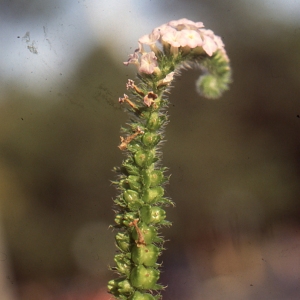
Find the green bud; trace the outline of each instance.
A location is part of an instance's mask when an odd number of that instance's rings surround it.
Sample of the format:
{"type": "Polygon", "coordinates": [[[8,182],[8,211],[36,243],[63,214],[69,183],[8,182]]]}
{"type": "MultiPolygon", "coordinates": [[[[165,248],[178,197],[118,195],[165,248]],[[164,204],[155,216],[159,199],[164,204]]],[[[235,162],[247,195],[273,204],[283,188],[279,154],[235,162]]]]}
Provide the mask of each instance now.
{"type": "Polygon", "coordinates": [[[127,145],[127,149],[132,152],[135,152],[141,149],[142,147],[141,148],[142,144],[140,142],[133,140],[127,145]]]}
{"type": "Polygon", "coordinates": [[[130,274],[131,267],[130,260],[123,254],[117,254],[114,258],[114,260],[117,266],[117,270],[122,274],[126,275],[128,277],[130,274]]]}
{"type": "Polygon", "coordinates": [[[117,244],[120,249],[124,251],[128,251],[129,249],[130,243],[130,239],[129,235],[125,233],[120,232],[116,235],[115,239],[117,244]]]}
{"type": "Polygon", "coordinates": [[[138,291],[137,291],[133,294],[134,295],[130,297],[129,300],[155,300],[156,298],[150,294],[146,293],[142,293],[138,291]]]}
{"type": "Polygon", "coordinates": [[[211,74],[205,74],[207,75],[200,76],[196,83],[198,93],[201,95],[205,96],[207,98],[211,99],[215,99],[219,97],[223,91],[220,89],[219,84],[220,86],[218,77],[215,76],[211,74]]]}
{"type": "Polygon", "coordinates": [[[142,204],[140,200],[139,193],[135,191],[131,190],[126,190],[123,194],[125,201],[126,201],[129,208],[129,209],[134,210],[135,210],[139,209],[142,204]]]}
{"type": "Polygon", "coordinates": [[[122,225],[123,223],[123,215],[121,214],[117,214],[114,220],[117,225],[122,225]]]}
{"type": "Polygon", "coordinates": [[[131,175],[129,175],[127,179],[126,180],[126,181],[129,185],[132,190],[139,191],[141,188],[141,183],[139,181],[139,176],[131,175]]]}
{"type": "MultiPolygon", "coordinates": [[[[140,222],[139,221],[138,227],[139,225],[139,229],[143,235],[144,240],[146,244],[150,244],[156,240],[157,238],[157,232],[155,227],[150,225],[151,226],[146,225],[146,223],[140,222]]],[[[134,240],[138,240],[138,234],[135,228],[134,228],[132,232],[132,237],[134,240]]]]}
{"type": "Polygon", "coordinates": [[[162,124],[161,119],[160,121],[159,114],[156,112],[152,112],[148,120],[147,125],[148,126],[146,126],[149,130],[154,131],[158,130],[162,124]]]}
{"type": "Polygon", "coordinates": [[[118,283],[118,292],[122,294],[126,293],[130,293],[134,290],[129,281],[125,279],[125,280],[122,281],[118,283]]]}
{"type": "Polygon", "coordinates": [[[154,151],[148,151],[140,150],[136,152],[134,156],[134,159],[136,163],[139,167],[145,167],[149,166],[153,163],[154,159],[154,151]]]}
{"type": "Polygon", "coordinates": [[[135,191],[131,190],[126,190],[123,194],[125,201],[128,203],[139,201],[139,193],[135,191]]]}
{"type": "Polygon", "coordinates": [[[133,268],[130,277],[130,281],[132,286],[139,289],[150,289],[154,288],[157,281],[159,277],[160,272],[157,270],[153,268],[147,268],[142,265],[133,268]]]}
{"type": "Polygon", "coordinates": [[[142,138],[142,142],[143,142],[145,146],[150,147],[156,146],[160,140],[161,139],[159,134],[157,134],[152,132],[148,132],[144,134],[142,138]]]}
{"type": "Polygon", "coordinates": [[[228,85],[232,82],[231,75],[231,70],[227,56],[220,50],[219,50],[214,53],[212,57],[207,57],[209,58],[204,59],[203,64],[204,68],[206,68],[208,72],[204,72],[204,75],[200,76],[196,83],[197,90],[199,94],[207,98],[211,99],[215,99],[221,96],[224,91],[228,90],[228,85]]]}
{"type": "Polygon", "coordinates": [[[123,180],[120,180],[119,186],[123,189],[128,189],[130,187],[126,179],[121,179],[123,180]]]}
{"type": "Polygon", "coordinates": [[[164,189],[160,186],[156,187],[147,189],[144,193],[142,198],[144,202],[148,204],[152,204],[156,202],[162,197],[164,193],[164,189]]]}
{"type": "Polygon", "coordinates": [[[144,169],[142,173],[143,182],[145,187],[153,187],[158,185],[161,184],[164,178],[163,172],[159,170],[148,169],[144,169]]]}
{"type": "Polygon", "coordinates": [[[121,280],[117,279],[115,280],[110,280],[108,283],[108,287],[107,285],[108,291],[108,292],[115,295],[117,292],[118,286],[118,282],[121,280]]]}
{"type": "Polygon", "coordinates": [[[157,260],[160,252],[159,253],[159,248],[152,244],[148,244],[150,245],[142,246],[138,247],[137,245],[134,245],[131,251],[132,255],[132,259],[134,263],[139,265],[143,264],[145,266],[150,267],[155,266],[157,260]]]}
{"type": "Polygon", "coordinates": [[[161,208],[157,206],[149,207],[151,206],[145,206],[141,208],[140,211],[141,220],[148,224],[153,223],[155,224],[160,222],[164,220],[166,216],[166,212],[161,208]]]}

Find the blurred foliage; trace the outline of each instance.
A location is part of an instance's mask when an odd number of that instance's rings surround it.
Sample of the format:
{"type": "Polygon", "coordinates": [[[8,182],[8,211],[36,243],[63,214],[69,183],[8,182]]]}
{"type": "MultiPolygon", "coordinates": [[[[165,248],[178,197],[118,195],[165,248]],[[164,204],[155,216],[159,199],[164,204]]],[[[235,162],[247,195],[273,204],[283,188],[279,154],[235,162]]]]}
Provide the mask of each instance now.
{"type": "Polygon", "coordinates": [[[109,181],[113,176],[111,169],[120,157],[117,148],[120,123],[124,117],[116,100],[122,90],[125,75],[112,79],[116,74],[123,74],[114,65],[108,56],[100,49],[95,49],[78,70],[78,77],[73,79],[66,94],[46,95],[42,98],[37,98],[11,87],[7,94],[7,102],[2,104],[1,117],[1,137],[2,193],[1,202],[9,241],[18,273],[27,276],[30,268],[32,275],[39,275],[42,269],[46,269],[47,277],[53,270],[54,274],[58,269],[67,274],[73,267],[73,259],[69,252],[70,240],[78,229],[86,222],[103,219],[112,221],[111,200],[115,190],[109,186],[109,181]],[[99,71],[99,66],[105,68],[99,71]]]}
{"type": "MultiPolygon", "coordinates": [[[[198,98],[194,84],[199,71],[184,71],[182,77],[177,78],[170,97],[172,105],[169,110],[171,122],[167,128],[166,138],[168,142],[163,146],[163,164],[169,168],[172,176],[166,193],[177,203],[177,209],[169,209],[169,219],[174,221],[174,226],[165,233],[173,242],[169,243],[165,260],[167,265],[179,253],[176,245],[190,245],[209,236],[214,237],[231,232],[237,239],[243,231],[260,235],[277,222],[299,218],[300,131],[300,77],[298,73],[300,65],[300,29],[267,20],[258,22],[243,11],[240,4],[238,13],[222,18],[221,14],[216,25],[225,27],[221,30],[232,65],[234,81],[230,89],[221,100],[214,101],[198,98]]],[[[68,276],[80,271],[70,250],[77,231],[89,222],[100,221],[108,225],[113,222],[112,202],[115,192],[108,181],[114,178],[111,168],[120,164],[122,157],[118,148],[120,126],[125,124],[126,116],[119,107],[117,99],[124,93],[127,74],[134,71],[124,68],[121,62],[117,65],[109,55],[109,47],[93,49],[79,67],[75,77],[65,85],[65,90],[54,95],[50,92],[42,97],[36,97],[11,85],[6,90],[6,101],[1,104],[0,116],[1,210],[16,275],[21,279],[54,276],[68,276]]],[[[115,246],[111,243],[112,252],[115,246]]]]}
{"type": "Polygon", "coordinates": [[[56,14],[59,12],[59,8],[65,5],[61,0],[44,1],[34,0],[0,0],[0,9],[1,7],[0,14],[1,18],[5,18],[8,22],[19,20],[17,21],[24,20],[29,20],[32,18],[41,18],[45,21],[52,18],[56,14]]]}

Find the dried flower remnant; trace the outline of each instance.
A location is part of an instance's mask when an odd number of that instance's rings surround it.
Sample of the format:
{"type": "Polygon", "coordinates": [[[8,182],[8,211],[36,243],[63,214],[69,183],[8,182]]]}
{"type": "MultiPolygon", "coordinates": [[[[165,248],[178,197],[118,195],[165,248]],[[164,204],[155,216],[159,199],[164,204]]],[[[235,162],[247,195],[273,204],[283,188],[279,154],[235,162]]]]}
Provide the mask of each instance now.
{"type": "Polygon", "coordinates": [[[157,83],[157,87],[164,85],[168,85],[173,81],[175,72],[173,71],[166,75],[166,77],[158,81],[160,82],[157,83]]]}
{"type": "Polygon", "coordinates": [[[149,92],[144,98],[144,102],[146,106],[147,105],[149,108],[154,102],[154,100],[158,97],[157,94],[153,93],[153,91],[149,92]]]}

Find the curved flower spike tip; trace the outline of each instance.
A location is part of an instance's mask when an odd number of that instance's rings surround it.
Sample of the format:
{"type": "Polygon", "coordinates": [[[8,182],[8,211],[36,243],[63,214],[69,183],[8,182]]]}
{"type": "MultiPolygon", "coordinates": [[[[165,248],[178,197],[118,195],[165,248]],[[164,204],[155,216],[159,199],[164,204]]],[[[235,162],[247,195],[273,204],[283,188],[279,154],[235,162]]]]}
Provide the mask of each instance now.
{"type": "Polygon", "coordinates": [[[213,33],[211,30],[205,29],[202,22],[194,22],[185,18],[172,21],[155,28],[150,34],[142,36],[138,41],[139,47],[134,53],[130,55],[128,61],[123,63],[126,65],[131,64],[136,64],[140,76],[150,79],[152,77],[159,81],[161,85],[168,81],[171,75],[177,75],[180,68],[190,66],[194,64],[198,65],[201,69],[203,74],[197,81],[196,85],[198,93],[207,98],[214,99],[219,97],[224,91],[228,89],[228,85],[231,81],[231,72],[228,58],[221,38],[213,33]],[[150,51],[146,51],[147,47],[150,51]]]}
{"type": "Polygon", "coordinates": [[[119,193],[114,201],[116,215],[114,228],[118,230],[115,239],[118,251],[114,258],[115,266],[111,268],[117,273],[118,277],[108,282],[108,292],[117,299],[126,300],[156,300],[161,299],[160,291],[165,288],[158,283],[161,264],[158,259],[164,249],[163,245],[164,241],[160,234],[161,227],[172,225],[166,219],[165,207],[174,204],[171,200],[164,196],[164,187],[170,178],[165,173],[167,169],[161,166],[161,143],[164,139],[164,129],[169,120],[166,109],[170,103],[164,95],[169,89],[174,77],[179,74],[180,68],[190,66],[194,64],[199,66],[204,74],[197,80],[197,89],[200,94],[208,98],[217,98],[226,89],[231,79],[229,63],[222,40],[210,30],[204,29],[203,23],[180,19],[160,26],[154,29],[149,35],[145,35],[139,39],[139,47],[129,58],[125,65],[132,64],[137,65],[139,82],[128,79],[126,86],[128,93],[119,98],[119,103],[124,106],[130,115],[130,119],[126,127],[122,127],[121,143],[117,147],[127,155],[120,168],[114,168],[118,175],[115,184],[119,193]]]}

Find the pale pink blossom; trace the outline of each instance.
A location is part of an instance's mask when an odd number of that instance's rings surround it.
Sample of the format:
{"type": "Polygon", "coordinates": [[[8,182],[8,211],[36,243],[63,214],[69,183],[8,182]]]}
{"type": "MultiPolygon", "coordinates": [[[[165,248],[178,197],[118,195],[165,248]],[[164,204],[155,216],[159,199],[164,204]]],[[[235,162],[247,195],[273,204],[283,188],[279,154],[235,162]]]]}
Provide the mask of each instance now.
{"type": "Polygon", "coordinates": [[[188,29],[196,29],[204,27],[204,26],[202,22],[194,22],[185,18],[182,18],[182,19],[171,21],[167,24],[173,27],[179,29],[177,30],[188,29]]]}
{"type": "Polygon", "coordinates": [[[209,29],[200,29],[200,32],[204,34],[213,38],[215,35],[213,31],[209,29]]]}
{"type": "Polygon", "coordinates": [[[194,48],[198,46],[201,46],[203,42],[201,37],[199,33],[198,32],[194,30],[189,30],[185,29],[181,31],[180,30],[180,35],[179,40],[180,44],[182,47],[187,46],[191,48],[194,48]]]}
{"type": "Polygon", "coordinates": [[[151,74],[154,72],[158,65],[157,62],[157,57],[156,57],[154,52],[151,51],[150,53],[146,53],[142,54],[140,63],[139,72],[147,74],[151,74]]]}
{"type": "Polygon", "coordinates": [[[145,51],[142,43],[138,42],[139,48],[138,50],[140,51],[138,52],[142,54],[147,52],[145,51]]]}
{"type": "Polygon", "coordinates": [[[204,38],[202,47],[206,53],[210,56],[212,56],[212,55],[218,48],[217,44],[216,43],[212,37],[208,36],[204,36],[203,38],[203,40],[204,38]]]}
{"type": "Polygon", "coordinates": [[[129,58],[127,62],[123,62],[124,65],[128,66],[130,64],[134,64],[139,65],[139,54],[138,54],[140,50],[141,49],[136,49],[134,53],[129,55],[129,58]]]}
{"type": "Polygon", "coordinates": [[[157,32],[161,35],[159,36],[163,36],[166,33],[170,31],[176,31],[175,29],[167,24],[164,24],[160,26],[155,28],[153,31],[153,32],[157,32]]]}
{"type": "Polygon", "coordinates": [[[215,35],[214,38],[214,40],[217,45],[218,49],[224,48],[225,45],[224,44],[221,38],[221,37],[215,35]]]}
{"type": "Polygon", "coordinates": [[[143,44],[147,45],[151,45],[156,43],[160,37],[160,33],[156,31],[154,32],[153,32],[147,35],[142,36],[138,41],[143,44]]]}
{"type": "MultiPolygon", "coordinates": [[[[126,65],[132,64],[136,65],[140,73],[149,74],[160,74],[161,71],[158,66],[157,58],[163,51],[175,57],[181,52],[183,56],[188,53],[193,49],[193,54],[206,52],[211,57],[218,49],[226,59],[227,57],[222,39],[214,34],[213,31],[203,28],[204,26],[202,22],[194,22],[185,18],[177,20],[174,20],[155,28],[150,34],[142,36],[138,41],[139,47],[133,54],[129,55],[128,61],[123,63],[126,65]],[[150,52],[146,52],[144,48],[145,45],[149,46],[151,50],[150,52]]],[[[164,85],[168,85],[173,80],[174,72],[172,72],[163,79],[159,80],[157,86],[164,85]]],[[[132,88],[133,82],[128,82],[127,88],[132,88]]]]}
{"type": "Polygon", "coordinates": [[[206,53],[210,56],[218,49],[218,45],[217,42],[221,42],[219,41],[216,42],[216,37],[213,32],[212,30],[204,29],[200,29],[200,34],[201,34],[203,39],[203,43],[202,47],[206,53]]]}
{"type": "Polygon", "coordinates": [[[162,37],[162,40],[167,43],[174,47],[180,47],[181,45],[179,40],[180,38],[180,32],[175,30],[174,30],[166,32],[162,37]]]}
{"type": "Polygon", "coordinates": [[[198,28],[203,28],[204,26],[203,22],[195,22],[195,24],[194,25],[198,28]]]}
{"type": "Polygon", "coordinates": [[[138,41],[142,48],[143,47],[142,44],[149,45],[152,51],[156,53],[157,53],[158,49],[156,46],[156,42],[158,41],[160,37],[160,33],[157,31],[153,31],[151,34],[142,36],[138,41]]]}
{"type": "Polygon", "coordinates": [[[218,49],[218,51],[219,49],[222,54],[225,60],[227,60],[229,63],[229,59],[226,52],[224,43],[223,42],[221,38],[221,37],[215,35],[214,38],[215,43],[217,44],[218,49]]]}

